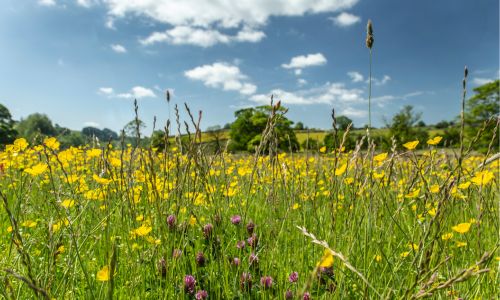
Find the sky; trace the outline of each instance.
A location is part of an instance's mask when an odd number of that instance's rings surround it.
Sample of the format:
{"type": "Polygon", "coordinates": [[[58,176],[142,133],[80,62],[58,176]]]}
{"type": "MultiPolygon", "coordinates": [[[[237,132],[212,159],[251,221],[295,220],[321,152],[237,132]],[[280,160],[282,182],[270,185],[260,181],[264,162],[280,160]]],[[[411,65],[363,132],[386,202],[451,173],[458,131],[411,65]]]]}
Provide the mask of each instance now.
{"type": "Polygon", "coordinates": [[[350,117],[358,128],[368,123],[368,94],[369,52],[365,45],[367,20],[372,19],[374,31],[372,79],[372,122],[374,126],[382,126],[405,105],[412,105],[428,124],[455,118],[459,113],[464,65],[469,67],[468,96],[473,88],[499,77],[499,0],[430,0],[412,1],[390,0],[210,0],[3,0],[0,17],[0,103],[8,107],[14,118],[18,120],[36,112],[47,114],[54,123],[76,130],[89,126],[119,130],[134,117],[133,100],[138,99],[140,117],[152,131],[153,117],[157,118],[156,128],[163,127],[167,119],[174,116],[174,105],[179,105],[182,118],[186,118],[184,103],[188,104],[193,112],[203,111],[202,128],[233,122],[235,110],[269,103],[271,95],[289,109],[287,116],[294,122],[302,121],[307,127],[327,129],[331,127],[331,111],[350,117]],[[164,92],[168,89],[173,96],[168,104],[164,92]]]}

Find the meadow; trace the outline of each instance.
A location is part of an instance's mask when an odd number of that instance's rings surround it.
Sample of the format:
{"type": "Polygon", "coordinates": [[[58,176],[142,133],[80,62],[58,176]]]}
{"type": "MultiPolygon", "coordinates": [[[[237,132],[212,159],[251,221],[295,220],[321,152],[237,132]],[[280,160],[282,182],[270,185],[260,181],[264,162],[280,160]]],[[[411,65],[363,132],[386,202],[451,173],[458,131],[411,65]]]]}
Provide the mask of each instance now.
{"type": "MultiPolygon", "coordinates": [[[[498,251],[498,175],[499,161],[471,151],[467,146],[453,150],[441,148],[441,137],[397,145],[389,152],[379,152],[368,136],[353,151],[344,151],[343,136],[337,136],[335,150],[296,153],[275,151],[270,133],[268,149],[258,148],[256,154],[206,153],[197,141],[201,141],[202,133],[198,131],[189,136],[189,143],[172,143],[162,150],[104,143],[63,149],[56,138],[46,138],[42,143],[30,145],[23,137],[18,139],[0,154],[0,179],[2,206],[0,217],[0,295],[7,299],[124,299],[421,299],[493,299],[499,294],[498,251]],[[425,146],[416,151],[417,144],[425,146]]],[[[268,128],[272,128],[274,115],[270,115],[268,128]]]]}

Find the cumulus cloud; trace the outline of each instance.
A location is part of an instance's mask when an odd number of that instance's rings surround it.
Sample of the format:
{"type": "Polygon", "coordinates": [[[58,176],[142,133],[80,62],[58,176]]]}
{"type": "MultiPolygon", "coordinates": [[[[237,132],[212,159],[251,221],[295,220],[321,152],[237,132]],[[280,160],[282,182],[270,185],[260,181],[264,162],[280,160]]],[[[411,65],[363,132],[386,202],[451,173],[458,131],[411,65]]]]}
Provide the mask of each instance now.
{"type": "Polygon", "coordinates": [[[300,78],[297,80],[297,83],[299,86],[303,86],[307,84],[308,83],[307,80],[303,79],[304,78],[300,78]]]}
{"type": "Polygon", "coordinates": [[[123,46],[119,44],[113,44],[110,46],[113,51],[117,53],[126,53],[127,51],[127,49],[123,46]]]}
{"type": "Polygon", "coordinates": [[[99,128],[100,126],[100,124],[96,122],[92,121],[86,121],[88,122],[84,122],[84,126],[88,127],[92,127],[99,128]]]}
{"type": "Polygon", "coordinates": [[[355,71],[351,71],[347,73],[350,78],[351,78],[352,82],[362,82],[364,79],[363,75],[358,72],[355,71]]]}
{"type": "Polygon", "coordinates": [[[317,54],[312,54],[297,56],[292,58],[288,64],[281,64],[282,68],[289,69],[294,69],[294,72],[297,76],[302,74],[302,69],[309,67],[316,66],[321,66],[326,64],[327,60],[322,53],[315,53],[317,54]]]}
{"type": "Polygon", "coordinates": [[[150,89],[140,86],[134,86],[129,92],[123,93],[115,93],[114,89],[110,87],[102,87],[98,89],[98,94],[111,98],[134,99],[152,98],[156,98],[156,94],[150,89]]]}
{"type": "MultiPolygon", "coordinates": [[[[387,83],[393,78],[389,77],[391,76],[385,75],[381,79],[374,77],[372,77],[372,83],[377,86],[385,85],[387,83]]],[[[369,82],[369,78],[367,78],[366,81],[367,84],[369,82]]]]}
{"type": "Polygon", "coordinates": [[[342,12],[342,13],[335,17],[332,17],[329,19],[333,21],[335,25],[342,27],[346,27],[351,26],[361,21],[361,17],[346,12],[342,12]]]}
{"type": "Polygon", "coordinates": [[[55,6],[57,3],[56,4],[55,0],[38,0],[37,3],[42,6],[55,6]]]}
{"type": "Polygon", "coordinates": [[[220,43],[225,44],[232,42],[251,42],[253,43],[258,42],[266,36],[262,31],[257,31],[253,29],[245,27],[235,35],[227,35],[217,30],[198,27],[184,26],[177,26],[163,32],[154,32],[146,38],[140,40],[140,43],[144,45],[151,45],[157,43],[165,42],[176,45],[191,45],[203,47],[210,47],[220,43]]]}
{"type": "Polygon", "coordinates": [[[301,90],[294,92],[290,92],[280,89],[275,89],[267,94],[259,94],[251,96],[250,100],[261,104],[268,103],[271,95],[276,96],[283,104],[296,105],[327,104],[331,105],[358,104],[366,102],[363,97],[363,89],[348,88],[342,83],[327,83],[319,88],[314,88],[305,90],[301,90]]]}
{"type": "Polygon", "coordinates": [[[228,91],[237,91],[244,95],[251,95],[255,93],[257,89],[257,87],[249,81],[248,77],[240,71],[239,67],[225,62],[218,62],[211,65],[203,65],[184,72],[184,75],[189,79],[203,82],[206,87],[217,88],[228,91]]]}
{"type": "Polygon", "coordinates": [[[114,94],[114,89],[110,87],[102,87],[98,89],[98,93],[102,95],[110,95],[114,94]]]}
{"type": "Polygon", "coordinates": [[[215,1],[199,0],[144,0],[140,1],[120,0],[100,0],[106,5],[110,20],[115,20],[125,18],[129,16],[138,16],[145,17],[154,21],[171,26],[167,31],[155,32],[142,40],[146,46],[161,41],[177,45],[186,44],[208,47],[217,43],[240,42],[259,42],[265,37],[265,33],[257,29],[265,26],[271,17],[282,16],[302,16],[306,14],[313,14],[335,12],[351,8],[360,0],[296,0],[292,3],[288,0],[251,0],[231,1],[213,0],[215,1]],[[238,29],[237,35],[229,35],[224,32],[228,29],[238,29]]]}
{"type": "Polygon", "coordinates": [[[483,85],[490,82],[496,80],[491,78],[486,78],[476,77],[472,79],[472,82],[473,84],[478,86],[483,85]]]}

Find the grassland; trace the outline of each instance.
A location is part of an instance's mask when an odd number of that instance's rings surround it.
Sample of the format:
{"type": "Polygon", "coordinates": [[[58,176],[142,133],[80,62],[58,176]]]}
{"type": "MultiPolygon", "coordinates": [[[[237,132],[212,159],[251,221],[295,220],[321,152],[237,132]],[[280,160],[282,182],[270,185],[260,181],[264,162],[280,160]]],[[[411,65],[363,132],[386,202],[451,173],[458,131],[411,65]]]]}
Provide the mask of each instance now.
{"type": "Polygon", "coordinates": [[[431,140],[417,156],[410,142],[401,152],[381,153],[371,146],[369,151],[293,154],[264,156],[220,154],[211,156],[194,144],[158,152],[145,148],[113,148],[109,146],[60,149],[57,139],[49,138],[40,145],[29,145],[25,139],[19,139],[0,154],[0,184],[3,209],[0,214],[0,296],[9,299],[45,298],[50,299],[273,299],[417,299],[429,297],[436,299],[494,299],[499,293],[498,278],[498,162],[466,152],[457,158],[440,149],[438,139],[431,140]],[[314,241],[311,234],[324,242],[314,241]]]}

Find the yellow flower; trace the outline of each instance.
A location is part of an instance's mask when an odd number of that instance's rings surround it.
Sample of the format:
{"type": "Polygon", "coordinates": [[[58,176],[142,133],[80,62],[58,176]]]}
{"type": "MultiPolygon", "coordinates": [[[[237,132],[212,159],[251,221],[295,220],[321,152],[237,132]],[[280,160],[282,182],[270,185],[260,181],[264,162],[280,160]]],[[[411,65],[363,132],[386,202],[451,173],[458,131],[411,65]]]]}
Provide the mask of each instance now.
{"type": "Polygon", "coordinates": [[[145,236],[149,234],[152,230],[152,227],[148,226],[143,224],[138,228],[133,231],[136,235],[141,236],[145,236]]]}
{"type": "Polygon", "coordinates": [[[327,146],[323,146],[318,150],[322,153],[325,153],[327,148],[325,147],[327,146]]]}
{"type": "Polygon", "coordinates": [[[194,226],[196,224],[197,220],[194,216],[191,216],[189,220],[189,224],[192,226],[194,226]]]}
{"type": "Polygon", "coordinates": [[[97,272],[97,276],[96,277],[98,281],[102,281],[104,282],[109,280],[110,278],[110,273],[109,266],[104,266],[102,269],[97,272]]]}
{"type": "Polygon", "coordinates": [[[12,226],[8,226],[10,227],[7,227],[7,232],[9,233],[13,231],[13,230],[12,226]]]}
{"type": "Polygon", "coordinates": [[[436,208],[433,208],[429,210],[428,213],[430,216],[434,217],[436,214],[436,208]]]}
{"type": "Polygon", "coordinates": [[[452,238],[453,237],[453,233],[450,232],[450,233],[443,234],[441,237],[442,240],[448,240],[452,238]]]}
{"type": "Polygon", "coordinates": [[[467,181],[467,182],[459,184],[458,188],[461,189],[466,189],[470,186],[471,182],[467,181]]]}
{"type": "Polygon", "coordinates": [[[22,151],[25,150],[28,146],[28,144],[26,140],[27,139],[21,138],[14,140],[14,146],[15,146],[20,150],[18,151],[22,151]]]}
{"type": "Polygon", "coordinates": [[[376,255],[375,254],[374,259],[376,262],[380,262],[382,259],[382,257],[380,255],[376,255]]]}
{"type": "Polygon", "coordinates": [[[406,252],[402,252],[400,255],[400,257],[405,258],[411,253],[408,251],[404,251],[406,252]]]}
{"type": "Polygon", "coordinates": [[[441,136],[437,136],[433,138],[432,138],[427,141],[427,144],[432,145],[437,145],[442,139],[442,137],[441,136]]]}
{"type": "Polygon", "coordinates": [[[334,258],[330,250],[326,249],[325,249],[324,253],[321,259],[318,263],[317,266],[320,267],[325,267],[325,268],[333,266],[334,258]]]}
{"type": "Polygon", "coordinates": [[[335,176],[339,176],[345,173],[347,166],[347,164],[343,164],[343,165],[335,170],[335,176]]]}
{"type": "Polygon", "coordinates": [[[467,246],[467,242],[463,242],[457,241],[456,243],[456,247],[459,248],[466,246],[467,246]]]}
{"type": "Polygon", "coordinates": [[[383,153],[379,154],[375,156],[374,156],[373,160],[374,158],[374,161],[380,162],[385,160],[387,158],[388,154],[389,153],[383,153]]]}
{"type": "Polygon", "coordinates": [[[52,137],[48,138],[45,138],[44,140],[44,144],[49,148],[53,150],[58,150],[60,146],[60,144],[57,140],[56,138],[52,137]]]}
{"type": "Polygon", "coordinates": [[[104,178],[99,177],[99,176],[94,174],[93,177],[93,178],[96,182],[100,184],[107,185],[112,182],[112,180],[104,178]]]}
{"type": "Polygon", "coordinates": [[[471,180],[471,182],[478,186],[487,185],[491,180],[495,178],[493,172],[486,170],[481,172],[476,173],[475,178],[474,176],[471,180]]]}
{"type": "Polygon", "coordinates": [[[419,187],[418,189],[416,189],[406,195],[405,194],[405,198],[413,198],[418,196],[420,192],[420,191],[419,187]]]}
{"type": "Polygon", "coordinates": [[[21,224],[24,228],[25,227],[31,228],[36,227],[37,223],[37,222],[30,220],[28,220],[24,222],[21,224]]]}
{"type": "Polygon", "coordinates": [[[44,173],[47,169],[48,167],[47,165],[43,163],[38,163],[40,164],[35,165],[30,168],[26,168],[24,171],[32,176],[37,176],[44,173]]]}
{"type": "Polygon", "coordinates": [[[75,201],[71,199],[67,199],[61,202],[61,206],[65,208],[70,208],[74,206],[75,202],[75,201]]]}
{"type": "Polygon", "coordinates": [[[419,141],[417,140],[409,142],[408,142],[402,145],[406,148],[406,149],[411,150],[415,149],[419,143],[419,141]]]}
{"type": "Polygon", "coordinates": [[[471,225],[471,223],[461,223],[457,225],[452,227],[452,230],[457,232],[461,234],[467,233],[470,229],[471,225]]]}
{"type": "Polygon", "coordinates": [[[431,186],[430,187],[429,189],[431,193],[439,193],[439,190],[440,188],[438,184],[435,184],[431,186]]]}
{"type": "Polygon", "coordinates": [[[415,250],[413,251],[417,251],[419,250],[419,246],[418,245],[413,243],[409,243],[410,250],[411,249],[415,250]]]}
{"type": "Polygon", "coordinates": [[[292,208],[294,210],[298,209],[299,207],[300,209],[300,205],[297,203],[295,203],[292,208]]]}
{"type": "Polygon", "coordinates": [[[144,216],[142,214],[136,217],[136,221],[140,221],[139,222],[144,220],[144,216]]]}

